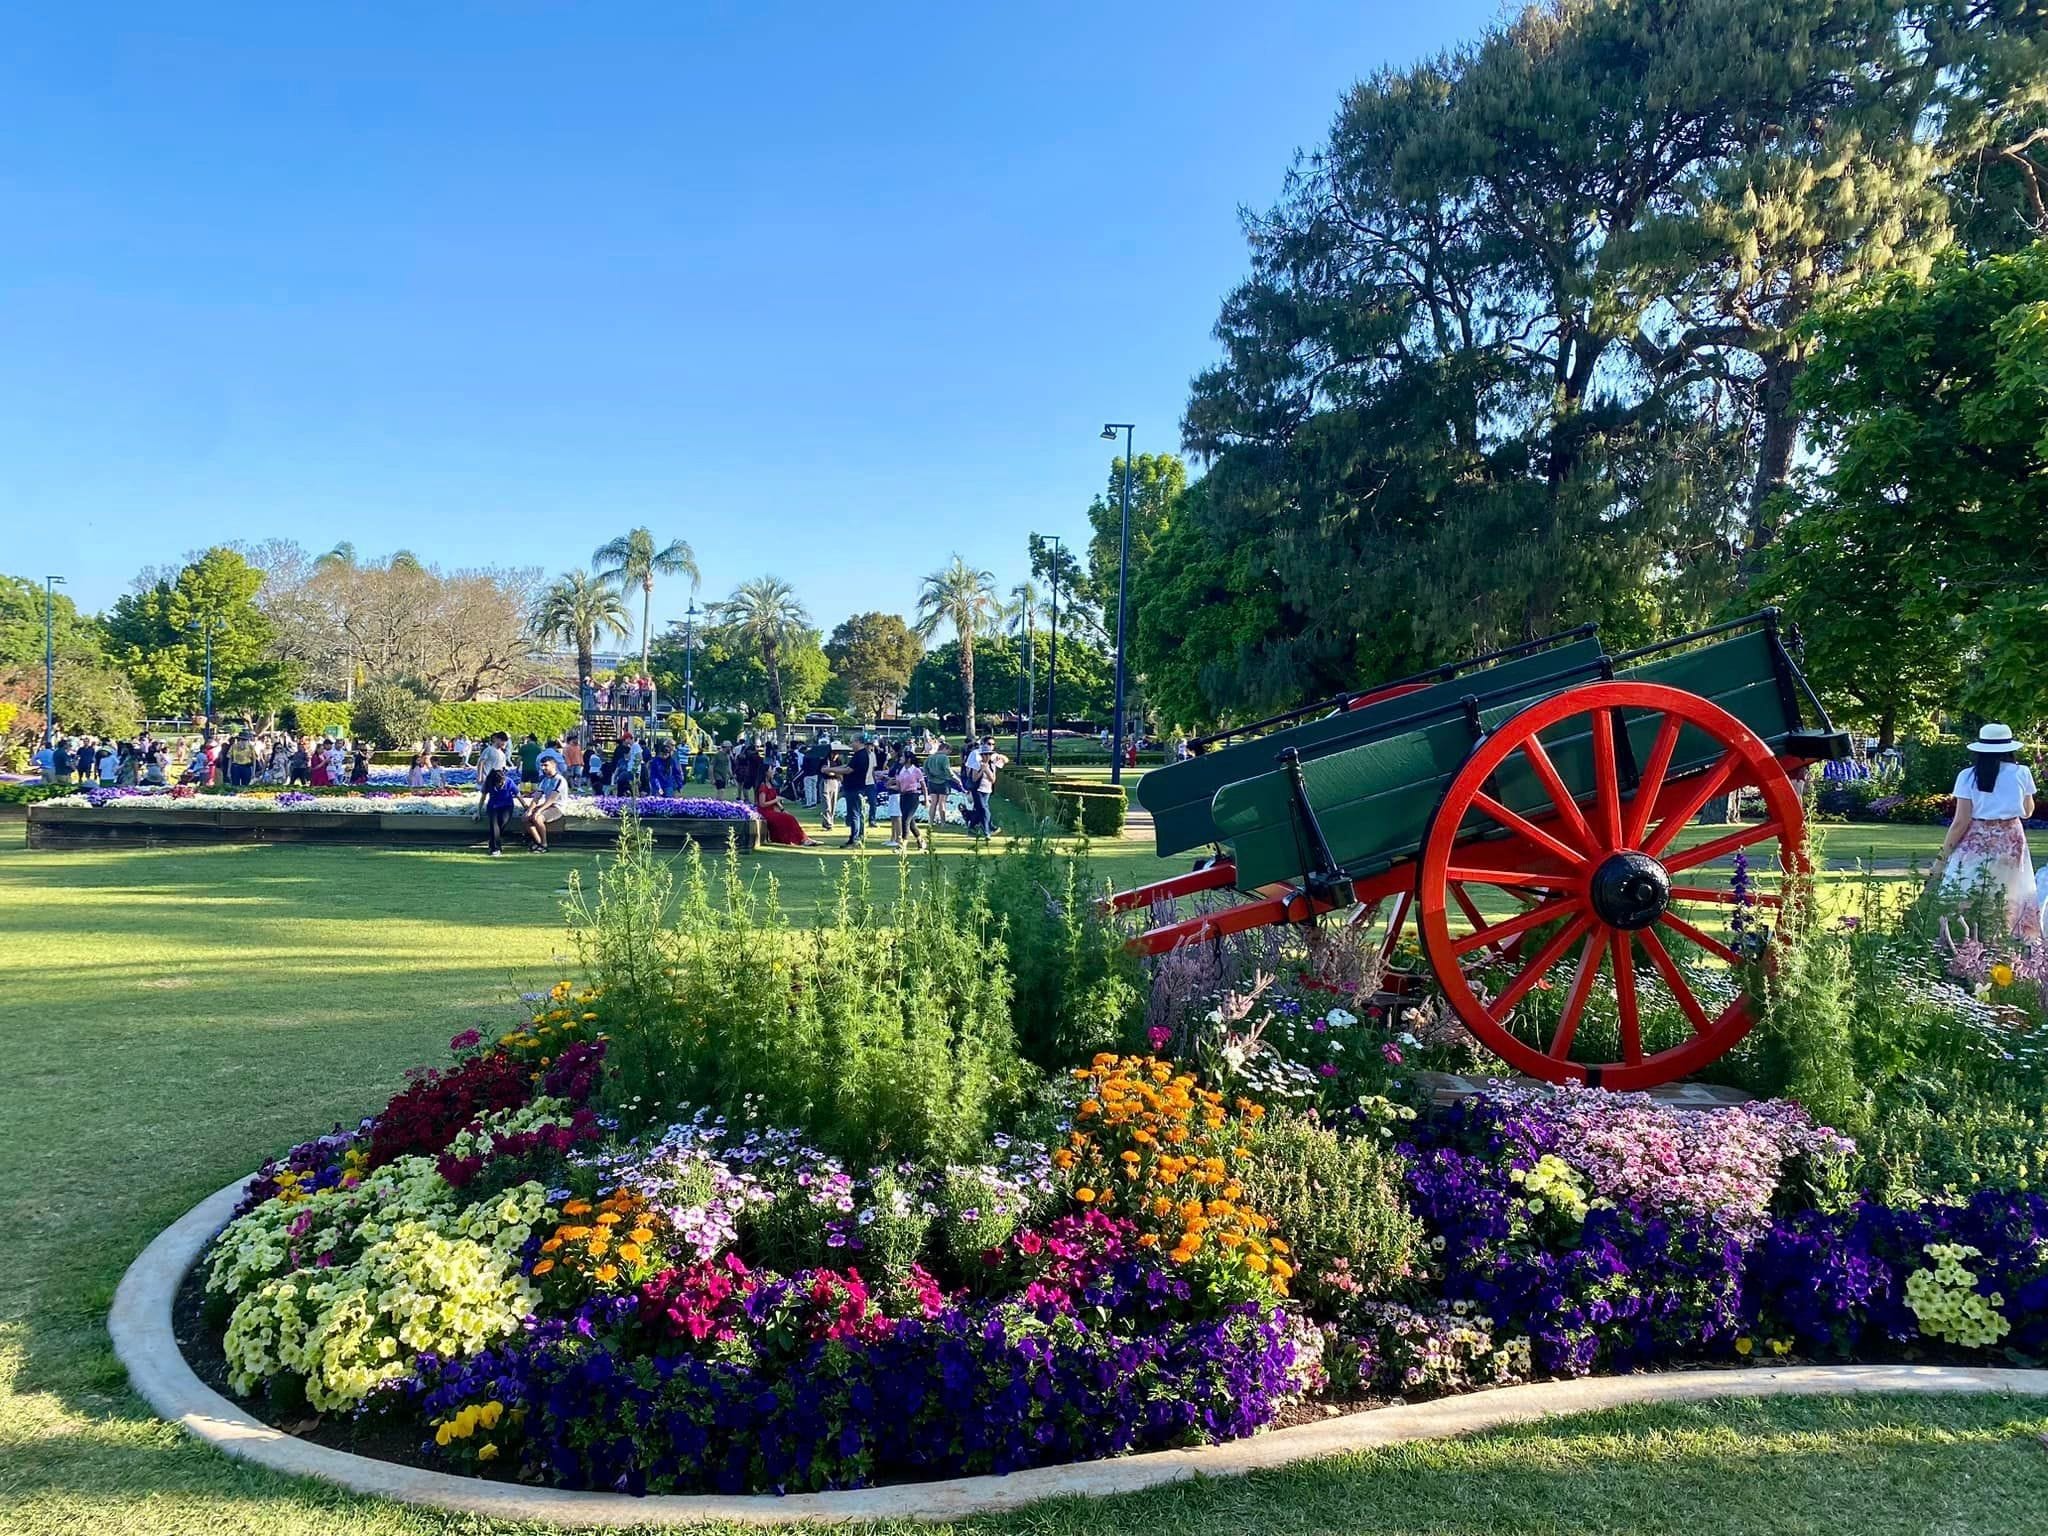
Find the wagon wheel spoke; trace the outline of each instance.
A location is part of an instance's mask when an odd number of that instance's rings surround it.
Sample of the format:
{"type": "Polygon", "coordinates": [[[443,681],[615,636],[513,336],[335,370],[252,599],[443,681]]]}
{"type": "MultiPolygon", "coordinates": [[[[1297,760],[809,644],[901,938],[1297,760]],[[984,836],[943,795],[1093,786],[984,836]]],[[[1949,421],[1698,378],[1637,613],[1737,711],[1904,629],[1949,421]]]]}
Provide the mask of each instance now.
{"type": "Polygon", "coordinates": [[[1606,848],[1618,848],[1622,842],[1622,823],[1619,796],[1619,766],[1615,751],[1614,721],[1610,711],[1600,708],[1592,713],[1593,766],[1595,782],[1595,801],[1600,821],[1599,830],[1606,848]]]}
{"type": "MultiPolygon", "coordinates": [[[[1729,905],[1738,904],[1738,899],[1733,891],[1724,888],[1720,889],[1685,885],[1674,885],[1669,888],[1672,900],[1729,905]]],[[[1751,892],[1743,899],[1754,905],[1773,907],[1781,906],[1782,898],[1775,893],[1751,892]]]]}
{"type": "Polygon", "coordinates": [[[1624,833],[1625,846],[1638,847],[1643,840],[1682,728],[1682,723],[1676,715],[1665,714],[1649,762],[1639,780],[1637,788],[1630,802],[1624,833]]]}
{"type": "Polygon", "coordinates": [[[1635,936],[1642,944],[1671,994],[1697,1035],[1705,1035],[1712,1029],[1711,1021],[1666,948],[1652,928],[1637,931],[1635,936]]]}
{"type": "Polygon", "coordinates": [[[1473,867],[1451,867],[1446,871],[1445,882],[1491,885],[1507,888],[1527,888],[1539,891],[1564,893],[1575,891],[1578,882],[1570,875],[1541,872],[1473,867]]]}
{"type": "Polygon", "coordinates": [[[1510,809],[1483,791],[1473,795],[1473,805],[1500,824],[1543,849],[1570,867],[1582,867],[1587,861],[1587,855],[1580,849],[1571,847],[1546,830],[1510,809]]]}
{"type": "Polygon", "coordinates": [[[1564,898],[1539,904],[1514,917],[1489,925],[1482,924],[1476,931],[1453,940],[1453,949],[1460,956],[1516,936],[1580,908],[1576,898],[1564,898]]]}
{"type": "Polygon", "coordinates": [[[1555,1059],[1568,1060],[1578,1025],[1592,988],[1599,974],[1606,952],[1606,946],[1597,934],[1588,934],[1581,949],[1577,973],[1568,993],[1558,1026],[1545,1053],[1555,1059]]]}
{"type": "Polygon", "coordinates": [[[1507,986],[1495,1001],[1493,1017],[1499,1023],[1569,948],[1591,930],[1594,921],[1589,914],[1581,913],[1552,939],[1507,986]]]}
{"type": "Polygon", "coordinates": [[[1623,1060],[1632,1066],[1642,1060],[1640,1024],[1630,932],[1615,928],[1609,935],[1623,1060]]]}
{"type": "Polygon", "coordinates": [[[1463,884],[1452,882],[1449,888],[1454,899],[1475,930],[1486,928],[1487,920],[1463,884]]]}
{"type": "Polygon", "coordinates": [[[1575,833],[1583,850],[1589,855],[1600,851],[1600,845],[1538,736],[1532,732],[1521,744],[1521,748],[1557,810],[1562,822],[1575,833]]]}
{"type": "Polygon", "coordinates": [[[1675,873],[1707,863],[1726,854],[1779,835],[1780,829],[1775,822],[1767,821],[1753,826],[1740,829],[1673,855],[1663,861],[1668,872],[1675,873]]]}
{"type": "Polygon", "coordinates": [[[1660,915],[1660,922],[1699,947],[1730,965],[1738,965],[1742,962],[1739,954],[1729,946],[1707,934],[1694,925],[1668,911],[1660,915]]]}
{"type": "Polygon", "coordinates": [[[1740,761],[1738,754],[1731,748],[1724,753],[1711,770],[1704,774],[1683,799],[1659,824],[1656,831],[1642,844],[1642,851],[1654,857],[1659,856],[1714,794],[1724,792],[1740,761]]]}

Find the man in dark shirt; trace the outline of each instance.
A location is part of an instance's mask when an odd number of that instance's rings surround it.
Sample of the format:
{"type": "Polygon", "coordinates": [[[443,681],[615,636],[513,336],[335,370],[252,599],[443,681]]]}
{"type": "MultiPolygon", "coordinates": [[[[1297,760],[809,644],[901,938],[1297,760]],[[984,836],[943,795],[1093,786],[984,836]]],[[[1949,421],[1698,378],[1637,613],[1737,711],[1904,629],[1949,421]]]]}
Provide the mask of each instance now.
{"type": "Polygon", "coordinates": [[[873,774],[874,756],[869,733],[863,731],[847,764],[845,776],[841,781],[845,802],[849,836],[848,847],[864,846],[864,832],[868,806],[867,793],[873,774]]]}

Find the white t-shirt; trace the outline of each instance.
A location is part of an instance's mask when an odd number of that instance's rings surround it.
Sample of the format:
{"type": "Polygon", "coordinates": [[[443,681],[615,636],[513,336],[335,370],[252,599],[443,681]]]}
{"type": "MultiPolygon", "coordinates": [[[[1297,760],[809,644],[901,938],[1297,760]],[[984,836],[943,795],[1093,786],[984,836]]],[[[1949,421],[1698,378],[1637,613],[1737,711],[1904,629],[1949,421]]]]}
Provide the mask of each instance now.
{"type": "Polygon", "coordinates": [[[1973,820],[2005,820],[2021,818],[2023,811],[2023,797],[2035,794],[2037,786],[2030,771],[2024,764],[2001,764],[1993,789],[1987,793],[1978,789],[1974,767],[1965,768],[1958,776],[1953,793],[1958,800],[1971,803],[1973,820]]]}

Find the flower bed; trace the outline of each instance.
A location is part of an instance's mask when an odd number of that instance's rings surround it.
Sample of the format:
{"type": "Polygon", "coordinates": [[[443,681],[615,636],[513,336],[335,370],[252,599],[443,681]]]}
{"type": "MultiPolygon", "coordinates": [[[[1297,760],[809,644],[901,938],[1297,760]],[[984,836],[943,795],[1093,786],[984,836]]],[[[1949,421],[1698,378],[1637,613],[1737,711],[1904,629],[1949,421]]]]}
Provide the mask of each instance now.
{"type": "MultiPolygon", "coordinates": [[[[1300,1415],[1534,1378],[1761,1359],[2033,1361],[2048,1353],[2048,1197],[2003,1190],[1891,1205],[1856,1194],[1840,1178],[1854,1144],[1783,1100],[1697,1113],[1636,1095],[1499,1086],[1445,1109],[1400,1102],[1399,1059],[1431,1050],[1428,1022],[1359,1010],[1340,974],[1304,972],[1293,996],[1261,983],[1262,1024],[1234,993],[1181,1045],[1189,1060],[1110,1052],[1045,1076],[1002,1052],[1005,962],[936,876],[883,912],[856,886],[821,931],[796,934],[734,882],[720,911],[691,853],[676,927],[650,943],[637,916],[671,906],[643,846],[608,869],[583,917],[594,976],[525,998],[530,1010],[496,1040],[457,1035],[448,1065],[415,1074],[379,1113],[267,1164],[211,1250],[203,1274],[229,1385],[295,1421],[311,1413],[379,1436],[425,1464],[564,1487],[628,1491],[800,1491],[982,1473],[1232,1439],[1300,1415]],[[1303,1058],[1294,1073],[1252,1064],[1251,1027],[1303,1058]],[[876,1096],[908,1081],[912,1097],[894,1108],[876,1096]],[[1263,1073],[1276,1097],[1233,1082],[1263,1073]]],[[[1131,1024],[1163,1049],[1180,1030],[1155,1019],[1131,1024]]]]}
{"type": "Polygon", "coordinates": [[[1958,1205],[1771,1208],[1842,1143],[1783,1103],[1712,1114],[1677,1112],[1640,1097],[1498,1091],[1403,1126],[1402,1197],[1421,1237],[1403,1274],[1364,1273],[1315,1229],[1286,1238],[1244,1187],[1267,1137],[1253,1103],[1229,1103],[1156,1058],[1106,1058],[1079,1072],[1070,1128],[1051,1145],[1004,1135],[981,1164],[846,1166],[794,1128],[739,1128],[708,1112],[633,1136],[591,1109],[605,1069],[594,996],[556,989],[529,1027],[487,1047],[460,1036],[453,1065],[418,1076],[376,1117],[297,1148],[261,1173],[206,1264],[232,1387],[324,1413],[407,1427],[422,1461],[559,1485],[631,1491],[814,1489],[992,1471],[1241,1437],[1316,1399],[1342,1403],[1697,1360],[1882,1357],[2035,1360],[2048,1351],[2048,1199],[1985,1191],[1958,1205]]]}

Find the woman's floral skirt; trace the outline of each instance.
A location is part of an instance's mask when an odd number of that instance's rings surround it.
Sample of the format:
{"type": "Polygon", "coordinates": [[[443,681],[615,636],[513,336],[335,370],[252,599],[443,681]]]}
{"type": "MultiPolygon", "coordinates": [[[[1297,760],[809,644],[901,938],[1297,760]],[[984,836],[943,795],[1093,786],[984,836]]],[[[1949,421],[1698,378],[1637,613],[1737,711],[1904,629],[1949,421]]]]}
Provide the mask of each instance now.
{"type": "Polygon", "coordinates": [[[1943,892],[1964,896],[1985,882],[2004,895],[2011,929],[2024,937],[2037,937],[2041,930],[2040,898],[2022,821],[2016,818],[1974,821],[1950,858],[1943,880],[1943,892]]]}

